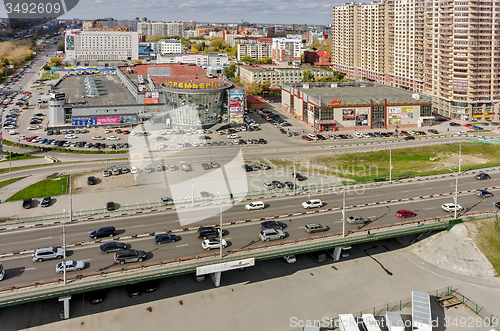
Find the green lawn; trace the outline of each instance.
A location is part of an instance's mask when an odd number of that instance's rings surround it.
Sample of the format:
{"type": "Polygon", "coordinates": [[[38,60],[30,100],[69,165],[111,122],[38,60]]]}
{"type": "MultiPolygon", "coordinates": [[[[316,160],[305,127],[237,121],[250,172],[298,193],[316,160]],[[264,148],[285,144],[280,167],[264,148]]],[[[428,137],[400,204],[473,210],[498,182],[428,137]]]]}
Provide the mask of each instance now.
{"type": "Polygon", "coordinates": [[[10,201],[21,200],[25,198],[39,198],[47,196],[55,196],[62,195],[66,194],[66,190],[68,178],[68,175],[60,176],[46,179],[32,185],[31,185],[8,198],[6,201],[10,201]]]}
{"type": "Polygon", "coordinates": [[[0,188],[2,188],[10,184],[20,180],[26,178],[26,176],[22,177],[19,177],[6,180],[0,182],[0,188]]]}
{"type": "Polygon", "coordinates": [[[475,242],[486,257],[495,269],[498,277],[500,274],[500,234],[495,219],[489,219],[485,220],[475,221],[477,227],[478,233],[477,237],[475,238],[475,242]]]}
{"type": "MultiPolygon", "coordinates": [[[[344,177],[361,181],[378,179],[383,180],[389,178],[390,156],[390,150],[369,152],[337,154],[304,160],[300,160],[300,155],[296,162],[297,171],[311,172],[344,177]]],[[[448,173],[450,168],[455,172],[458,168],[458,159],[459,143],[407,148],[392,149],[392,179],[448,173]]],[[[500,165],[500,145],[476,142],[462,143],[462,171],[500,165]]],[[[293,169],[293,160],[287,159],[270,159],[275,164],[286,168],[293,169]]]]}
{"type": "MultiPolygon", "coordinates": [[[[42,156],[38,156],[28,155],[24,154],[12,153],[11,158],[12,161],[23,160],[30,159],[43,158],[42,156]]],[[[3,152],[4,157],[6,157],[7,158],[0,161],[1,162],[8,162],[9,160],[9,153],[7,152],[3,152]]]]}
{"type": "Polygon", "coordinates": [[[39,79],[47,79],[47,78],[52,80],[57,79],[59,79],[59,73],[55,73],[52,75],[49,74],[51,73],[43,73],[41,78],[39,79]]]}

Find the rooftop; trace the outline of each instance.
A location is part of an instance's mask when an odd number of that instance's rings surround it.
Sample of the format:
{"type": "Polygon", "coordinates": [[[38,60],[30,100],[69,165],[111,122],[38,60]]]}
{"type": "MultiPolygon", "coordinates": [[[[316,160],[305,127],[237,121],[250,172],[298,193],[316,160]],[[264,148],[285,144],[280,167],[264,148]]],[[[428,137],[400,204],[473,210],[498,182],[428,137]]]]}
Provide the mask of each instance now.
{"type": "Polygon", "coordinates": [[[99,93],[99,96],[95,97],[86,97],[85,78],[91,75],[71,75],[66,77],[58,86],[55,90],[58,93],[65,93],[67,101],[67,103],[81,103],[87,106],[121,105],[130,104],[136,104],[136,101],[127,89],[121,85],[120,79],[115,75],[100,75],[96,74],[92,75],[99,93]]]}
{"type": "Polygon", "coordinates": [[[223,79],[219,78],[208,78],[205,70],[195,65],[183,64],[147,64],[141,65],[132,66],[133,71],[128,71],[126,66],[119,67],[137,86],[138,82],[138,76],[140,75],[147,79],[148,73],[154,84],[158,85],[163,84],[168,80],[169,81],[179,83],[193,83],[197,84],[204,83],[211,83],[215,82],[222,83],[227,82],[223,79]]]}
{"type": "Polygon", "coordinates": [[[301,87],[297,88],[302,92],[317,99],[320,99],[324,101],[328,101],[332,99],[343,100],[357,100],[362,99],[366,100],[377,99],[400,99],[411,100],[414,92],[411,92],[394,88],[389,86],[379,85],[380,86],[356,87],[349,86],[335,87],[313,87],[307,88],[301,87]]]}

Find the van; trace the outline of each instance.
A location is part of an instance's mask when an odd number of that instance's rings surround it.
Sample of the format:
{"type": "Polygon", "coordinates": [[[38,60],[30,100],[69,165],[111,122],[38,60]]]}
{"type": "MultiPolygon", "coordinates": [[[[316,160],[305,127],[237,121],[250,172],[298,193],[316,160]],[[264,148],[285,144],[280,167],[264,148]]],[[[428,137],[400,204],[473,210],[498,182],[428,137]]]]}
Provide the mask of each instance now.
{"type": "Polygon", "coordinates": [[[261,201],[255,201],[257,202],[252,202],[246,205],[245,204],[245,209],[248,210],[254,210],[263,209],[265,208],[265,204],[261,201]]]}
{"type": "Polygon", "coordinates": [[[120,174],[120,170],[116,167],[112,167],[111,169],[112,175],[118,175],[120,174]]]}

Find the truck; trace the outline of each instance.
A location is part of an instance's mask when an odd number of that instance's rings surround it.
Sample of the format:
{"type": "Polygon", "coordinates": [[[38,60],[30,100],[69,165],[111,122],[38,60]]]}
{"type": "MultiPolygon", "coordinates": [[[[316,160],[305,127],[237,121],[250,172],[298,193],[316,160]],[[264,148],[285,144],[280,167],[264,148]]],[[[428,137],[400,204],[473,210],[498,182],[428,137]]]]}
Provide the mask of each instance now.
{"type": "Polygon", "coordinates": [[[183,171],[187,172],[192,170],[191,166],[184,161],[181,161],[179,164],[180,169],[183,171]]]}
{"type": "Polygon", "coordinates": [[[387,311],[385,317],[386,326],[389,331],[403,331],[405,330],[405,326],[400,314],[401,313],[395,312],[391,312],[387,311]]]}
{"type": "Polygon", "coordinates": [[[316,262],[321,263],[326,261],[326,256],[325,252],[321,251],[317,252],[311,252],[310,255],[316,262]]]}
{"type": "Polygon", "coordinates": [[[354,314],[339,314],[338,326],[341,331],[359,331],[358,324],[353,315],[354,314]]]}

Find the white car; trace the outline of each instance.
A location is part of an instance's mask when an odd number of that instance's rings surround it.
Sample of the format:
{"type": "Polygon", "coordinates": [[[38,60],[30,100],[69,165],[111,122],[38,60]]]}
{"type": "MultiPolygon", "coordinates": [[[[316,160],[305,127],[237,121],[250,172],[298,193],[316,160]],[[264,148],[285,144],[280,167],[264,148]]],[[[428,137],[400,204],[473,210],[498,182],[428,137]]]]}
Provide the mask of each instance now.
{"type": "Polygon", "coordinates": [[[361,133],[357,132],[353,132],[353,135],[358,138],[362,138],[363,136],[361,133]]]}
{"type": "Polygon", "coordinates": [[[83,129],[80,129],[80,133],[87,133],[88,132],[85,128],[81,128],[83,129]]]}
{"type": "Polygon", "coordinates": [[[92,139],[95,140],[105,140],[105,138],[101,136],[93,136],[92,139]]]}
{"type": "Polygon", "coordinates": [[[198,129],[197,132],[199,134],[204,134],[204,131],[202,129],[198,129]]]}
{"type": "Polygon", "coordinates": [[[442,205],[442,209],[449,212],[459,211],[463,210],[463,207],[459,205],[452,203],[446,203],[442,205]]]}
{"type": "Polygon", "coordinates": [[[233,139],[240,138],[240,136],[238,134],[234,133],[227,136],[228,139],[233,139]]]}
{"type": "Polygon", "coordinates": [[[9,135],[14,135],[17,133],[13,130],[9,130],[11,131],[8,131],[9,135]]]}
{"type": "Polygon", "coordinates": [[[40,129],[40,126],[38,126],[32,125],[28,127],[28,130],[36,130],[40,129]]]}
{"type": "MultiPolygon", "coordinates": [[[[85,268],[85,262],[81,261],[77,261],[69,260],[70,261],[66,261],[66,272],[71,271],[77,271],[81,270],[85,268]]],[[[63,273],[64,269],[64,264],[65,263],[61,262],[56,265],[56,273],[63,273]]]]}
{"type": "Polygon", "coordinates": [[[293,263],[297,262],[296,261],[296,259],[295,255],[291,255],[289,256],[285,256],[283,257],[286,262],[290,264],[293,263]]]}
{"type": "Polygon", "coordinates": [[[316,199],[312,199],[302,203],[303,208],[309,209],[312,208],[321,207],[323,205],[321,201],[322,200],[316,199]]]}
{"type": "Polygon", "coordinates": [[[77,139],[77,136],[73,134],[66,134],[65,137],[65,139],[77,139]]]}
{"type": "Polygon", "coordinates": [[[106,140],[118,140],[121,139],[115,136],[110,136],[106,138],[108,139],[106,140]]]}
{"type": "Polygon", "coordinates": [[[108,129],[106,129],[104,130],[105,134],[111,133],[110,132],[110,130],[108,129]]]}
{"type": "Polygon", "coordinates": [[[130,170],[131,174],[138,174],[138,169],[135,167],[131,167],[130,170]]]}
{"type": "Polygon", "coordinates": [[[198,147],[199,146],[198,142],[194,141],[196,142],[192,142],[192,147],[198,147]]]}
{"type": "MultiPolygon", "coordinates": [[[[220,248],[220,244],[219,239],[218,239],[212,238],[214,239],[207,239],[202,242],[202,248],[206,250],[216,249],[220,248]]],[[[222,247],[227,247],[227,243],[223,238],[222,241],[222,247]]]]}

